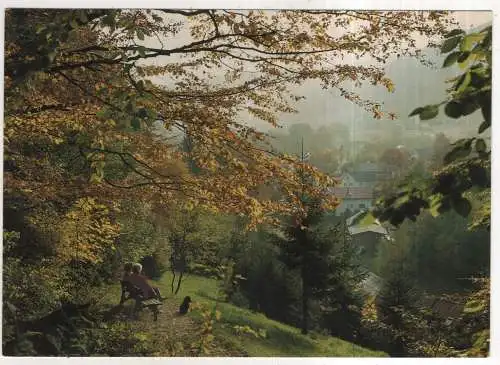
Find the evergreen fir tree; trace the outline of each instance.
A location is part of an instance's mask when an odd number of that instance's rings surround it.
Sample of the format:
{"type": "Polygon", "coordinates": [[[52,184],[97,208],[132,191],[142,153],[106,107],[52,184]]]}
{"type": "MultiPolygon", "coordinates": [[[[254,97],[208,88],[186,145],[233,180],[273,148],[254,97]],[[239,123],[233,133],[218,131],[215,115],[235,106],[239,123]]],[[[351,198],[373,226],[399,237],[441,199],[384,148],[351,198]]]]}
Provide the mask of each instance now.
{"type": "Polygon", "coordinates": [[[311,200],[308,204],[308,216],[298,224],[294,222],[288,226],[285,232],[286,239],[281,240],[281,259],[289,269],[299,271],[302,283],[302,314],[301,327],[302,333],[307,333],[310,328],[310,305],[312,300],[320,302],[324,318],[327,315],[327,327],[336,333],[341,332],[347,337],[353,337],[355,322],[359,320],[354,309],[358,303],[358,296],[356,292],[356,287],[363,277],[362,271],[354,259],[355,251],[353,247],[345,223],[333,227],[323,219],[325,214],[320,208],[319,202],[311,200]],[[341,318],[349,323],[340,323],[339,318],[341,318]]]}
{"type": "Polygon", "coordinates": [[[404,313],[412,310],[418,297],[412,273],[404,261],[391,261],[386,269],[385,282],[383,287],[377,299],[377,304],[380,320],[392,330],[393,336],[392,342],[393,346],[392,351],[394,356],[404,356],[406,352],[403,335],[405,331],[403,318],[404,313]]]}

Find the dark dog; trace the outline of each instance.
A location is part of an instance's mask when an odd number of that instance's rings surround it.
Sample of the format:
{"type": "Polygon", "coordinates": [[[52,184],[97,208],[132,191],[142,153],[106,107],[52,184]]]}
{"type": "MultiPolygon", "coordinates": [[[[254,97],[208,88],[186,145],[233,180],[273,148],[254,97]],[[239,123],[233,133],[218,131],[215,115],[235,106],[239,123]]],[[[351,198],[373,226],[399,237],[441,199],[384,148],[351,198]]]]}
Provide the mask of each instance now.
{"type": "Polygon", "coordinates": [[[192,299],[188,296],[186,296],[183,301],[179,308],[179,314],[184,315],[188,312],[190,306],[191,300],[192,299]]]}

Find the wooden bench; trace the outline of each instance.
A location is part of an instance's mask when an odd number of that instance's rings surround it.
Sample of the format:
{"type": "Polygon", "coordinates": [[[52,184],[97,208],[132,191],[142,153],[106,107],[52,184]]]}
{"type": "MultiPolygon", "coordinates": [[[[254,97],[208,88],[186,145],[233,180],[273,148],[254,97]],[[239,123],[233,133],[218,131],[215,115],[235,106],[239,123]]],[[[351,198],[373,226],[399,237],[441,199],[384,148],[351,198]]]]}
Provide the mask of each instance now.
{"type": "Polygon", "coordinates": [[[157,321],[159,312],[159,306],[163,304],[159,299],[153,298],[145,299],[141,289],[127,281],[121,281],[121,288],[122,290],[120,304],[121,305],[130,299],[135,299],[134,313],[135,315],[144,308],[148,308],[152,311],[155,321],[157,321]]]}

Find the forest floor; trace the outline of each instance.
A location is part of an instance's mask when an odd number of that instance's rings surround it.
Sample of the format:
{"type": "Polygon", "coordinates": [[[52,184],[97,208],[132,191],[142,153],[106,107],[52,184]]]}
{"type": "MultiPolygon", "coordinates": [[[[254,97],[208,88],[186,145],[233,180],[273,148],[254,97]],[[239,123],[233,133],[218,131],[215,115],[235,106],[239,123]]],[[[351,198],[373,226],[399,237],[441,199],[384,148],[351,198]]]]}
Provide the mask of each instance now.
{"type": "MultiPolygon", "coordinates": [[[[177,295],[172,295],[170,287],[171,275],[165,274],[161,279],[154,281],[154,285],[158,286],[166,299],[156,322],[153,319],[152,313],[146,310],[141,312],[138,320],[132,320],[125,317],[138,331],[152,335],[158,344],[158,352],[154,355],[165,356],[171,351],[173,342],[182,344],[182,349],[178,352],[184,356],[194,356],[198,354],[198,347],[191,348],[191,344],[196,344],[200,337],[199,333],[202,316],[196,309],[185,316],[179,316],[177,312],[182,299],[188,294],[195,304],[201,304],[208,309],[213,309],[215,305],[221,313],[220,319],[216,321],[213,327],[214,340],[208,347],[209,353],[202,356],[232,356],[271,357],[269,356],[288,357],[316,356],[321,357],[383,357],[388,355],[382,352],[370,350],[334,337],[313,333],[306,335],[301,334],[299,329],[267,318],[264,314],[251,311],[228,303],[217,301],[218,286],[216,280],[192,275],[186,276],[177,295]],[[237,327],[245,327],[246,331],[238,333],[237,327]]],[[[119,284],[108,287],[102,296],[99,304],[109,307],[119,302],[120,292],[119,284]]],[[[128,301],[124,311],[131,311],[132,301],[128,301]]]]}

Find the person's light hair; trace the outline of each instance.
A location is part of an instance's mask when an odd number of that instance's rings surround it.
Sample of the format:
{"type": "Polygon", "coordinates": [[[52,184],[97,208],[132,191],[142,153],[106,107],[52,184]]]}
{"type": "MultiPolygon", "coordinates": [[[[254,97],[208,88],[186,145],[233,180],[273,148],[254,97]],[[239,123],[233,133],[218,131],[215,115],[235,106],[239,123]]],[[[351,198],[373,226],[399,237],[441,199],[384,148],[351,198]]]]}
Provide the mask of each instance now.
{"type": "Polygon", "coordinates": [[[142,265],[138,263],[134,263],[132,269],[133,272],[137,274],[140,274],[142,271],[142,265]]]}

